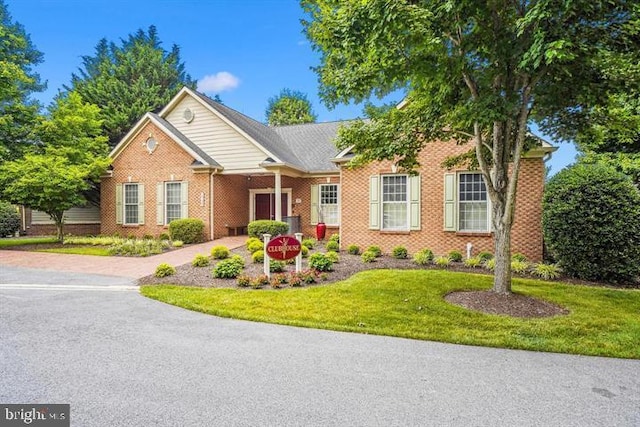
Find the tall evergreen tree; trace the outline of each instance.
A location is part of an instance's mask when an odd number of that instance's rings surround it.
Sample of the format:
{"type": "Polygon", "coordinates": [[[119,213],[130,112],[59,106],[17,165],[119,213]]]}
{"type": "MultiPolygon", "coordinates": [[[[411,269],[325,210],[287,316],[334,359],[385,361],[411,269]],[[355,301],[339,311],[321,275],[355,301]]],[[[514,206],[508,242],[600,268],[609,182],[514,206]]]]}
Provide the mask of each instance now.
{"type": "Polygon", "coordinates": [[[94,56],[84,56],[78,73],[72,75],[71,85],[64,87],[70,91],[74,91],[81,95],[84,101],[94,104],[100,107],[104,130],[109,139],[109,146],[114,147],[126,133],[144,113],[162,108],[184,85],[195,88],[196,83],[185,70],[185,65],[180,59],[180,51],[178,46],[174,44],[169,52],[163,48],[155,26],[150,26],[146,32],[141,29],[121,41],[120,46],[103,38],[96,46],[94,56]]]}
{"type": "Polygon", "coordinates": [[[30,98],[31,93],[44,90],[45,85],[41,83],[39,75],[32,68],[43,61],[43,55],[34,46],[22,25],[13,21],[4,1],[0,0],[0,163],[20,157],[28,146],[33,140],[32,130],[39,118],[40,105],[30,98]]]}

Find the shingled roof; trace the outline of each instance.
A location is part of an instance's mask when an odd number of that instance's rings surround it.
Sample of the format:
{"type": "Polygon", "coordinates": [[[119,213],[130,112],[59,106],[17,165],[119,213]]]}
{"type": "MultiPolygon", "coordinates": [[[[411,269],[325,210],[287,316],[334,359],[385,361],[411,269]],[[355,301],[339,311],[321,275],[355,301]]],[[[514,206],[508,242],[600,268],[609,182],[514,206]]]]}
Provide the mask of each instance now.
{"type": "Polygon", "coordinates": [[[257,121],[235,110],[213,100],[205,95],[192,91],[201,100],[234,124],[282,162],[307,173],[328,172],[337,172],[337,166],[329,160],[336,156],[338,151],[333,142],[337,134],[338,128],[349,121],[343,121],[272,127],[257,121]]]}

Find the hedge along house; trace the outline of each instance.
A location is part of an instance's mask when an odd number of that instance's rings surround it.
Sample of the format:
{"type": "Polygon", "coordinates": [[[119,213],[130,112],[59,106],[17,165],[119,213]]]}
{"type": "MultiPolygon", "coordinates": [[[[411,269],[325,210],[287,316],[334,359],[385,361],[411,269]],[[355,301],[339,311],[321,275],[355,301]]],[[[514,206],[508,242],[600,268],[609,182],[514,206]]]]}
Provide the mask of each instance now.
{"type": "MultiPolygon", "coordinates": [[[[400,173],[391,162],[376,162],[357,169],[348,168],[348,163],[353,154],[349,149],[339,153],[333,142],[341,122],[269,127],[188,88],[183,88],[159,114],[147,113],[112,151],[113,166],[101,184],[101,233],[142,236],[165,233],[171,220],[186,217],[199,218],[204,221],[206,238],[211,239],[245,231],[247,223],[256,219],[285,220],[307,236],[314,236],[315,225],[320,219],[326,223],[328,235],[339,232],[343,246],[354,244],[364,247],[375,244],[388,253],[396,245],[404,245],[412,253],[424,247],[442,255],[454,249],[464,253],[467,244],[472,243],[474,255],[483,250],[493,251],[489,203],[481,174],[465,170],[444,170],[441,165],[444,159],[469,149],[450,142],[430,142],[420,155],[421,166],[416,177],[400,173]]],[[[512,251],[522,253],[534,261],[542,258],[541,206],[545,172],[544,160],[555,148],[544,143],[527,154],[520,171],[515,222],[512,235],[512,251]]]]}

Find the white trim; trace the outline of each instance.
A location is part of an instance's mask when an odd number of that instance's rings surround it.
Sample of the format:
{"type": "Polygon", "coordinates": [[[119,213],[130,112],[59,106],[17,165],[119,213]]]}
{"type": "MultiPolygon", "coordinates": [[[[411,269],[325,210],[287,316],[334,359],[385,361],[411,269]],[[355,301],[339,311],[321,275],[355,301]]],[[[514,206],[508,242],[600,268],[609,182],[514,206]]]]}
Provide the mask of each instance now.
{"type": "MultiPolygon", "coordinates": [[[[275,194],[275,188],[263,188],[261,189],[249,189],[249,220],[250,222],[255,220],[255,194],[275,194]]],[[[282,194],[287,194],[288,198],[287,214],[282,216],[291,216],[292,210],[292,188],[282,188],[282,194]]]]}
{"type": "Polygon", "coordinates": [[[411,206],[410,199],[410,180],[408,174],[389,173],[385,174],[380,174],[380,185],[379,183],[380,199],[379,205],[380,213],[380,231],[410,231],[411,227],[410,226],[411,222],[410,213],[411,206]],[[404,203],[406,207],[406,227],[400,228],[384,228],[384,207],[385,203],[390,203],[401,204],[398,202],[384,202],[384,177],[405,177],[406,181],[405,193],[406,199],[404,203]]]}
{"type": "MultiPolygon", "coordinates": [[[[331,186],[336,186],[336,194],[337,216],[337,223],[330,223],[325,221],[326,226],[339,227],[341,223],[341,206],[340,204],[341,186],[339,183],[319,183],[318,186],[318,207],[322,212],[322,187],[331,186]]],[[[323,214],[323,219],[326,219],[323,214]]]]}
{"type": "MultiPolygon", "coordinates": [[[[456,186],[455,190],[456,198],[456,231],[464,233],[484,233],[491,232],[492,228],[491,218],[492,214],[491,205],[491,200],[490,202],[488,191],[486,191],[486,197],[487,221],[486,228],[482,230],[462,229],[460,227],[460,206],[461,202],[460,197],[460,175],[480,175],[484,183],[484,178],[480,172],[470,171],[458,171],[456,175],[456,186]]],[[[485,181],[485,187],[487,185],[485,181]]],[[[469,201],[465,201],[464,203],[469,201]]]]}
{"type": "Polygon", "coordinates": [[[128,182],[122,184],[122,202],[123,218],[122,225],[140,225],[140,201],[138,195],[139,183],[128,182]],[[127,222],[126,207],[129,206],[133,206],[135,205],[137,209],[136,212],[137,222],[127,222]],[[126,202],[127,198],[127,187],[132,187],[135,186],[136,190],[136,200],[137,200],[135,204],[126,202]]]}

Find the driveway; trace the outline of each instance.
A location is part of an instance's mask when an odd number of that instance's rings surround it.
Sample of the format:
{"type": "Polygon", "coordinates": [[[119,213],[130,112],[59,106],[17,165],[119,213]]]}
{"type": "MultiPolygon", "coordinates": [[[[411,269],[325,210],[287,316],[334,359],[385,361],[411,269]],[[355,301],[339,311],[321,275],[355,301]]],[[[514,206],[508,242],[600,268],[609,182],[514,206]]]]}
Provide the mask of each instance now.
{"type": "Polygon", "coordinates": [[[192,312],[144,298],[124,279],[97,275],[85,276],[48,272],[44,278],[41,271],[0,265],[2,272],[0,288],[0,403],[70,403],[73,426],[322,426],[493,425],[588,426],[640,426],[640,361],[504,350],[298,328],[223,319],[192,312]],[[27,284],[50,283],[43,289],[20,286],[16,278],[27,284]]]}

